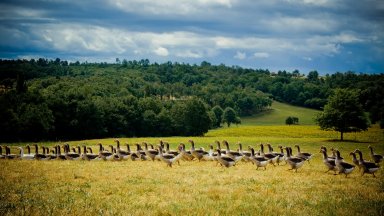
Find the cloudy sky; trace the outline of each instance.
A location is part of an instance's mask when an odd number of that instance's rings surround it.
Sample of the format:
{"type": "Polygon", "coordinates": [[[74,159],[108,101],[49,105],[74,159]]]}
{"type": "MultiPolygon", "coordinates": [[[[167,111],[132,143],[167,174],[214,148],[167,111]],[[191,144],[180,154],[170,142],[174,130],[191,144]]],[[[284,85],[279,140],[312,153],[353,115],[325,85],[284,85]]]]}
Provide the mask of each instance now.
{"type": "Polygon", "coordinates": [[[194,64],[206,61],[216,64],[237,65],[244,67],[269,69],[273,71],[299,69],[303,74],[315,69],[321,73],[344,72],[350,70],[357,72],[376,73],[384,72],[384,1],[380,0],[1,0],[0,5],[0,58],[59,58],[71,61],[114,62],[116,58],[131,60],[147,58],[152,62],[174,61],[194,64]]]}

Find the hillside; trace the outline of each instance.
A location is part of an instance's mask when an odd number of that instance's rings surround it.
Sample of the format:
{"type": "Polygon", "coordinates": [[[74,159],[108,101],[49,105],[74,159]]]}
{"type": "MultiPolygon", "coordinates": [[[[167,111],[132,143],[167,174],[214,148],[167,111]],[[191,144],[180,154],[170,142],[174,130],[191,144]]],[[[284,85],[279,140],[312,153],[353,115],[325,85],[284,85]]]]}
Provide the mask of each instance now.
{"type": "Polygon", "coordinates": [[[287,104],[275,101],[272,104],[271,109],[257,114],[250,117],[242,117],[242,125],[281,125],[285,124],[285,119],[289,116],[299,117],[299,125],[315,125],[314,119],[315,115],[320,111],[313,109],[300,107],[287,104]]]}

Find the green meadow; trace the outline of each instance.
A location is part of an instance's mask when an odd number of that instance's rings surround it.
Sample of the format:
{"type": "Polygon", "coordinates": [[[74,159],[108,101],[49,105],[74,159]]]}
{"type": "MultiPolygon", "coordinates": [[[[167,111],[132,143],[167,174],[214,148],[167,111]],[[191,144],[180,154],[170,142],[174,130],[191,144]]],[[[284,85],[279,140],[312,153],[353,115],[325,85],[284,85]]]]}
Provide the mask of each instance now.
{"type": "MultiPolygon", "coordinates": [[[[384,215],[384,173],[382,169],[377,172],[375,177],[366,173],[363,177],[357,168],[347,178],[343,175],[333,175],[333,171],[327,174],[319,150],[322,145],[339,149],[345,161],[352,163],[349,153],[357,148],[361,150],[366,160],[370,160],[368,146],[372,145],[376,153],[384,154],[384,133],[377,125],[373,125],[369,130],[361,133],[350,133],[345,135],[345,141],[340,142],[338,133],[330,131],[321,131],[313,122],[313,116],[317,111],[295,107],[275,102],[271,110],[259,115],[242,119],[242,124],[209,131],[204,137],[163,137],[119,138],[122,144],[127,143],[131,145],[145,141],[157,145],[160,140],[168,141],[174,150],[181,141],[189,148],[188,139],[194,140],[197,147],[207,148],[216,140],[228,140],[232,149],[238,149],[237,142],[241,142],[246,150],[249,145],[259,150],[259,143],[270,143],[278,151],[277,145],[293,147],[293,153],[296,154],[295,144],[299,144],[302,152],[314,153],[314,158],[295,173],[286,165],[274,166],[268,165],[266,170],[258,169],[250,163],[240,162],[235,167],[225,168],[212,161],[183,161],[169,169],[164,162],[157,161],[42,161],[0,160],[0,215],[189,215],[384,215]],[[283,125],[287,116],[295,116],[299,118],[299,125],[283,125]]],[[[114,143],[114,138],[105,139],[85,140],[67,142],[72,146],[85,144],[91,147],[97,152],[97,142],[107,146],[114,143]]],[[[33,143],[10,143],[13,153],[17,152],[15,147],[33,143]]],[[[39,145],[52,146],[64,142],[40,142],[39,145]]]]}

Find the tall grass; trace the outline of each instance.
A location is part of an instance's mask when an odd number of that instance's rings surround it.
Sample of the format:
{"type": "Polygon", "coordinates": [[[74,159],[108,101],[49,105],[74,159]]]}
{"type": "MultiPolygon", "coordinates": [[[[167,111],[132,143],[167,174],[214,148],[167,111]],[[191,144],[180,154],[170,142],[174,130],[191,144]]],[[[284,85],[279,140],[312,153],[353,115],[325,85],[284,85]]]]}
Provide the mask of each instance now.
{"type": "MultiPolygon", "coordinates": [[[[0,160],[0,215],[185,215],[384,215],[384,173],[381,169],[374,178],[370,175],[361,176],[357,169],[347,177],[325,173],[326,169],[318,152],[321,145],[338,148],[347,162],[351,161],[348,153],[357,148],[362,150],[368,160],[368,145],[372,145],[378,153],[384,154],[384,133],[376,125],[364,133],[349,134],[345,142],[333,141],[338,138],[338,133],[321,131],[313,126],[243,126],[211,131],[204,137],[126,138],[120,138],[121,143],[127,142],[131,144],[144,141],[157,144],[160,138],[171,143],[172,149],[181,142],[187,143],[188,139],[193,139],[198,147],[207,147],[216,140],[228,140],[233,150],[237,148],[236,142],[241,141],[245,146],[250,145],[257,148],[260,142],[269,142],[275,147],[280,144],[286,146],[300,145],[302,151],[315,153],[314,159],[310,163],[306,163],[297,173],[288,170],[288,166],[268,166],[266,170],[256,170],[256,166],[250,163],[240,162],[234,167],[224,168],[214,162],[182,161],[180,166],[168,167],[162,162],[140,161],[105,162],[101,161],[22,161],[0,160]]],[[[87,144],[96,150],[95,143],[112,144],[114,139],[87,140],[70,142],[71,145],[87,144]]],[[[49,147],[57,142],[38,143],[49,147]]],[[[16,143],[12,145],[24,145],[27,143],[16,143]]]]}

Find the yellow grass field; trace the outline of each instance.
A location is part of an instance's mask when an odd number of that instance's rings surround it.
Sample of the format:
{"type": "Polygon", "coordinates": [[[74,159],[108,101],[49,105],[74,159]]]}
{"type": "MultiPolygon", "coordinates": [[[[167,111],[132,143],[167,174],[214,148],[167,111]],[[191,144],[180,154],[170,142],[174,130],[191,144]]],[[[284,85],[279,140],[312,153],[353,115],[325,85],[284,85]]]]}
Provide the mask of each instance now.
{"type": "MultiPolygon", "coordinates": [[[[266,170],[256,170],[256,166],[250,163],[240,162],[234,167],[224,168],[211,161],[184,161],[172,168],[166,167],[165,163],[158,161],[123,161],[119,162],[105,161],[24,161],[0,160],[0,215],[384,215],[384,173],[382,169],[376,173],[376,178],[366,174],[362,177],[357,168],[347,179],[344,175],[334,175],[330,172],[325,174],[326,169],[318,152],[321,145],[338,148],[347,162],[352,162],[348,152],[358,148],[363,152],[365,159],[369,160],[368,145],[373,146],[376,153],[384,154],[384,133],[376,125],[362,133],[346,134],[344,142],[335,141],[340,135],[334,132],[320,131],[317,126],[254,126],[247,125],[210,131],[205,137],[130,138],[120,138],[121,143],[149,142],[155,144],[161,139],[168,141],[174,149],[180,142],[184,142],[189,149],[188,139],[193,139],[197,147],[205,147],[217,140],[228,140],[232,149],[238,149],[236,144],[239,140],[245,147],[252,146],[258,149],[260,143],[271,143],[276,151],[278,145],[289,146],[300,145],[302,152],[310,152],[316,155],[297,172],[289,171],[287,165],[274,166],[269,165],[266,170]]],[[[109,139],[69,142],[70,146],[86,144],[96,150],[98,141],[106,145],[113,144],[113,138],[109,139]]],[[[14,146],[24,146],[28,143],[13,143],[8,145],[12,146],[12,153],[18,152],[14,146]]],[[[60,142],[49,142],[38,145],[52,146],[60,142]]]]}

